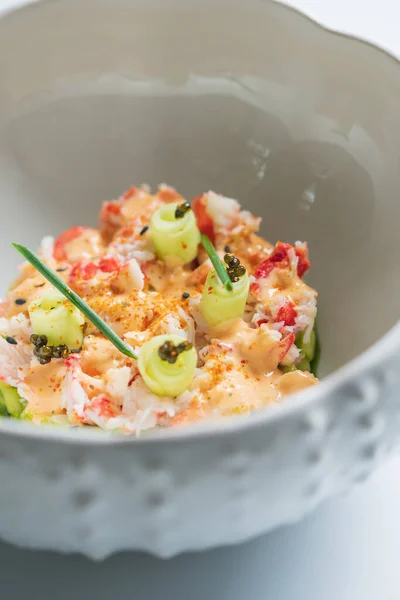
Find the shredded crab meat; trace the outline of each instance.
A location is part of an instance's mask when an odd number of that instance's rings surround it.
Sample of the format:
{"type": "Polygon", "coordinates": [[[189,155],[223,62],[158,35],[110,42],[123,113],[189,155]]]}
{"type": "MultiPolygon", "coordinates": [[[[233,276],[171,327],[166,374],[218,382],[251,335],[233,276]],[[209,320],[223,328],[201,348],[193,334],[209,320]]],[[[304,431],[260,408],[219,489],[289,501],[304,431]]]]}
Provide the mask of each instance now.
{"type": "Polygon", "coordinates": [[[73,424],[81,422],[85,422],[85,411],[90,403],[87,393],[85,392],[80,379],[81,372],[79,366],[74,364],[67,372],[63,388],[61,400],[61,406],[65,411],[71,423],[73,424]]]}
{"type": "Polygon", "coordinates": [[[54,242],[55,240],[53,236],[45,236],[42,240],[40,246],[40,253],[44,259],[44,260],[50,264],[54,262],[54,242]]]}
{"type": "Polygon", "coordinates": [[[130,243],[121,243],[117,242],[110,247],[110,254],[116,256],[122,264],[126,263],[133,259],[137,261],[139,264],[149,262],[155,260],[155,254],[150,244],[144,240],[138,239],[140,240],[134,240],[130,243]]]}
{"type": "Polygon", "coordinates": [[[49,364],[41,365],[34,354],[29,308],[30,302],[52,287],[27,263],[23,263],[18,277],[0,307],[0,382],[15,387],[27,404],[23,415],[38,423],[47,421],[58,425],[95,426],[104,430],[136,435],[158,427],[177,427],[194,421],[243,414],[281,401],[285,395],[316,383],[314,375],[296,369],[305,356],[301,346],[310,342],[315,322],[317,293],[302,280],[309,267],[307,243],[298,241],[292,244],[277,242],[274,247],[258,235],[261,219],[242,209],[238,201],[212,191],[199,196],[191,202],[199,230],[210,237],[221,260],[227,252],[237,257],[248,272],[250,290],[242,317],[211,327],[202,314],[201,303],[208,274],[214,267],[201,245],[194,260],[188,264],[157,259],[149,225],[154,212],[168,203],[182,203],[186,200],[173,188],[163,183],[153,195],[148,186],[131,187],[119,197],[104,203],[101,209],[99,229],[76,225],[55,238],[45,236],[40,245],[39,254],[140,356],[142,345],[158,335],[176,336],[194,345],[198,358],[192,382],[178,397],[158,396],[147,386],[136,361],[120,353],[89,321],[85,322],[83,347],[65,359],[52,359],[49,364]]]}

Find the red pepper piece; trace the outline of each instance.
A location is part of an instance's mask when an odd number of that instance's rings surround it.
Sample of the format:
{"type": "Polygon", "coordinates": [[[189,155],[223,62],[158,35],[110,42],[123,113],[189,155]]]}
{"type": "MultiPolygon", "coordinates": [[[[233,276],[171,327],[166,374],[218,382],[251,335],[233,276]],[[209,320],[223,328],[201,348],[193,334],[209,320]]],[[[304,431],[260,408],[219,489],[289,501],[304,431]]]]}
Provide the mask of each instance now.
{"type": "Polygon", "coordinates": [[[210,240],[214,243],[215,239],[214,223],[208,213],[207,214],[206,197],[204,193],[194,199],[192,203],[192,208],[195,214],[197,220],[197,224],[200,232],[208,236],[210,240]]]}

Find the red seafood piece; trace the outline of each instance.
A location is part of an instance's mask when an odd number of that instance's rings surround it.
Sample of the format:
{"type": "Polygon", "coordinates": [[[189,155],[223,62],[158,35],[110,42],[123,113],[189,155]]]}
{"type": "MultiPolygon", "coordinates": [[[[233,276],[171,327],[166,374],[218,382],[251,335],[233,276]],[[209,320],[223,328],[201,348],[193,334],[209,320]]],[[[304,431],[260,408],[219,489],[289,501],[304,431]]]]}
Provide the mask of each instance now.
{"type": "Polygon", "coordinates": [[[214,225],[213,221],[207,212],[206,199],[206,195],[202,194],[194,199],[192,203],[192,208],[195,214],[197,220],[197,224],[200,232],[208,236],[210,240],[214,243],[215,237],[214,225]]]}
{"type": "Polygon", "coordinates": [[[61,234],[55,241],[53,254],[55,259],[59,261],[66,260],[68,257],[65,247],[68,243],[81,236],[88,232],[92,232],[95,234],[98,232],[94,229],[83,226],[75,226],[68,229],[61,234]]]}
{"type": "Polygon", "coordinates": [[[295,322],[297,314],[296,308],[293,303],[289,301],[284,304],[280,307],[274,320],[275,322],[279,322],[283,321],[285,326],[291,326],[295,325],[295,322]]]}

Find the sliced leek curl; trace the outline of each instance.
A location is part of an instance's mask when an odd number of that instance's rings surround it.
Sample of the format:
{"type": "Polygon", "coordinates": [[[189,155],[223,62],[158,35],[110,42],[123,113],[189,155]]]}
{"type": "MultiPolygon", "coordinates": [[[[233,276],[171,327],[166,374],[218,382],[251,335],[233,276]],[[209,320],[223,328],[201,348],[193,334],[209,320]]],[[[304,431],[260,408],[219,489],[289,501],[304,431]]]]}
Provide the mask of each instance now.
{"type": "Polygon", "coordinates": [[[198,248],[200,241],[200,233],[198,229],[196,219],[193,210],[189,209],[180,217],[176,217],[177,209],[179,215],[179,209],[181,205],[178,203],[171,203],[163,206],[156,211],[153,215],[150,222],[150,229],[152,240],[156,250],[157,257],[162,260],[167,261],[177,260],[184,264],[191,262],[197,256],[198,248]]]}
{"type": "Polygon", "coordinates": [[[53,289],[44,293],[33,300],[29,305],[28,310],[32,325],[32,330],[34,334],[46,336],[49,344],[54,345],[65,344],[70,350],[75,349],[80,349],[83,342],[83,332],[84,318],[81,312],[74,306],[57,290],[53,289]]]}
{"type": "Polygon", "coordinates": [[[197,363],[197,354],[194,347],[179,354],[175,362],[171,364],[167,360],[163,360],[159,354],[159,349],[166,342],[171,341],[175,346],[180,344],[185,341],[182,337],[175,335],[161,335],[154,337],[143,345],[140,350],[138,360],[138,365],[139,371],[144,381],[151,391],[159,396],[166,396],[175,397],[179,395],[189,388],[193,379],[197,363]]]}
{"type": "Polygon", "coordinates": [[[0,382],[0,416],[6,416],[8,415],[18,419],[26,406],[26,401],[21,398],[16,388],[8,385],[1,381],[0,382]]]}
{"type": "Polygon", "coordinates": [[[236,318],[242,317],[245,307],[249,290],[249,281],[247,272],[236,282],[232,282],[232,291],[227,290],[220,280],[216,272],[213,269],[208,275],[203,290],[200,306],[201,313],[209,325],[213,327],[217,326],[223,322],[236,318]]]}

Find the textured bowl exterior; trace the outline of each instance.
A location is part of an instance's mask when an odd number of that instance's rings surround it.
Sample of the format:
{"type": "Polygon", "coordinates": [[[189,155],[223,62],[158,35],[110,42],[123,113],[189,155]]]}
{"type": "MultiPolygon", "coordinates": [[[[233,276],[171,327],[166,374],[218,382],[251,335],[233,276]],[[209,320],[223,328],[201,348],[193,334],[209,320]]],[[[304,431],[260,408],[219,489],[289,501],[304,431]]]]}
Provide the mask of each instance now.
{"type": "MultiPolygon", "coordinates": [[[[162,557],[169,557],[182,552],[238,543],[300,518],[328,496],[345,490],[368,476],[383,457],[394,450],[400,438],[400,327],[398,323],[367,351],[324,379],[320,385],[290,399],[282,405],[249,417],[236,419],[221,426],[204,424],[192,430],[167,431],[139,439],[113,437],[98,431],[35,428],[29,424],[8,420],[0,421],[0,531],[0,538],[24,547],[82,553],[98,560],[122,550],[143,550],[162,557]]],[[[360,43],[329,33],[289,9],[262,3],[284,22],[290,19],[295,40],[296,24],[312,38],[325,39],[327,46],[348,46],[349,53],[380,52],[360,43]]],[[[396,174],[399,164],[397,155],[391,167],[396,174]]],[[[102,2],[85,0],[82,4],[97,6],[102,2]]],[[[379,59],[385,64],[393,59],[383,54],[379,59]]],[[[261,4],[255,0],[249,3],[253,9],[261,4]]]]}
{"type": "Polygon", "coordinates": [[[0,437],[0,478],[8,484],[0,486],[0,501],[6,509],[0,521],[0,537],[23,547],[83,553],[95,559],[102,559],[120,550],[144,550],[161,557],[169,557],[182,552],[241,542],[277,527],[298,520],[325,498],[367,478],[375,466],[396,445],[400,423],[400,406],[398,400],[400,381],[400,353],[398,349],[390,360],[378,361],[374,350],[364,360],[355,378],[349,368],[340,382],[321,384],[321,393],[288,404],[284,410],[250,419],[244,425],[235,423],[223,430],[200,430],[174,437],[167,436],[138,440],[105,440],[97,436],[75,442],[69,437],[55,433],[48,437],[22,429],[7,433],[3,431],[0,437]]]}

